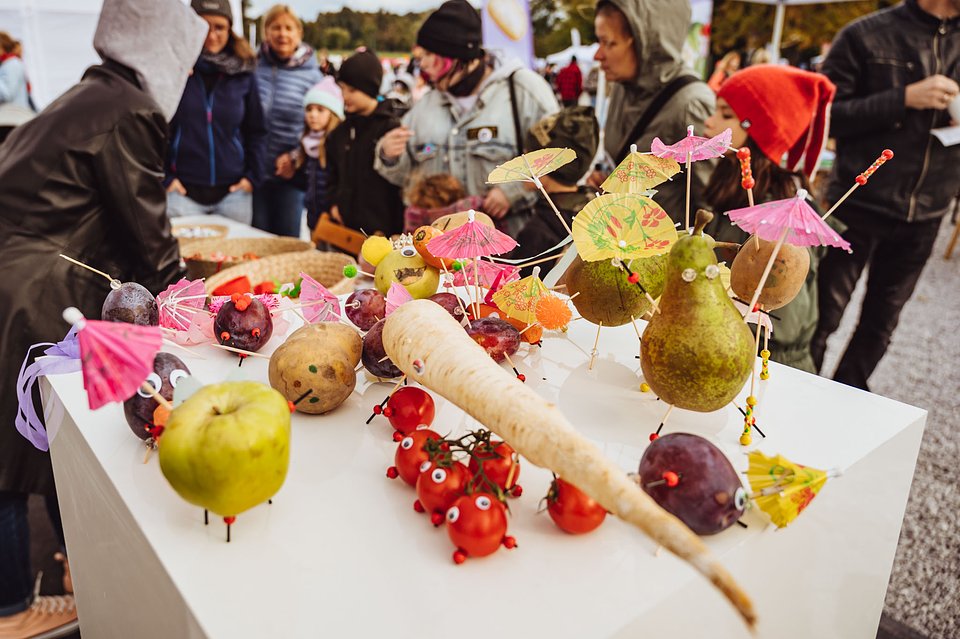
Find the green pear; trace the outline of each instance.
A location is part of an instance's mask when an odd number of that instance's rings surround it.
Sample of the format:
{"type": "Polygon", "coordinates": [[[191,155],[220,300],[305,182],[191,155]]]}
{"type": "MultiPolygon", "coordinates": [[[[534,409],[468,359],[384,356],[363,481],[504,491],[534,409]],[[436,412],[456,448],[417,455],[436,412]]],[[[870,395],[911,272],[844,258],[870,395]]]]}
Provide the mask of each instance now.
{"type": "MultiPolygon", "coordinates": [[[[632,318],[639,318],[651,308],[650,304],[640,287],[629,282],[627,272],[609,260],[586,262],[577,256],[566,271],[563,281],[567,287],[566,292],[572,296],[572,302],[583,318],[595,324],[602,323],[605,328],[630,323],[632,318]]],[[[635,260],[630,265],[631,270],[639,275],[639,283],[655,298],[663,291],[667,253],[659,256],[635,260]]]]}
{"type": "Polygon", "coordinates": [[[286,399],[276,390],[258,382],[238,381],[204,386],[170,413],[159,446],[159,459],[161,471],[177,493],[187,501],[224,517],[236,515],[271,498],[284,483],[289,463],[290,443],[290,410],[286,399]]]}
{"type": "Polygon", "coordinates": [[[439,270],[427,264],[411,245],[406,253],[403,249],[394,249],[384,257],[376,266],[374,282],[376,287],[382,294],[386,295],[392,283],[396,282],[404,286],[414,299],[426,298],[436,293],[440,283],[439,270]]]}
{"type": "Polygon", "coordinates": [[[721,281],[717,261],[708,239],[702,235],[702,228],[713,215],[705,211],[698,213],[696,227],[692,235],[679,238],[670,251],[664,290],[659,303],[660,312],[653,316],[643,334],[641,345],[641,366],[646,381],[654,392],[667,404],[694,411],[709,412],[719,409],[731,402],[749,377],[755,358],[753,335],[730,299],[721,281]]]}

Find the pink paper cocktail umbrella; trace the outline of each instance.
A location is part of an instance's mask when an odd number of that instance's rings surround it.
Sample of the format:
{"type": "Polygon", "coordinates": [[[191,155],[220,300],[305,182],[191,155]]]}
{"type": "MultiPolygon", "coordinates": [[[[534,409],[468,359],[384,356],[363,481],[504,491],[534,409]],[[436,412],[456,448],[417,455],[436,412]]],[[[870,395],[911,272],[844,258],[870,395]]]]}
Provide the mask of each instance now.
{"type": "Polygon", "coordinates": [[[670,158],[685,164],[686,178],[685,228],[689,230],[691,177],[690,166],[692,162],[699,161],[721,157],[730,147],[732,138],[732,131],[728,128],[716,136],[709,138],[694,135],[692,125],[687,128],[687,136],[679,141],[671,145],[666,145],[658,137],[654,139],[651,145],[652,154],[662,158],[670,158]]]}
{"type": "Polygon", "coordinates": [[[409,292],[406,287],[396,282],[392,282],[390,287],[385,297],[385,315],[388,316],[401,305],[409,301],[413,300],[413,296],[409,292]]]}
{"type": "Polygon", "coordinates": [[[479,285],[489,289],[499,276],[503,284],[519,279],[519,271],[516,266],[496,263],[484,260],[474,260],[464,263],[461,269],[454,271],[453,276],[453,285],[458,286],[469,286],[471,281],[476,281],[479,276],[479,285]]]}
{"type": "Polygon", "coordinates": [[[88,320],[73,306],[63,312],[64,320],[77,328],[84,388],[87,392],[89,408],[94,410],[110,402],[122,402],[134,394],[153,371],[154,358],[162,343],[161,328],[153,326],[142,326],[125,323],[88,320]]]}
{"type": "Polygon", "coordinates": [[[209,315],[204,306],[207,297],[203,280],[188,280],[184,278],[169,286],[157,296],[160,326],[179,331],[187,331],[192,324],[199,323],[196,314],[209,315]]]}
{"type": "Polygon", "coordinates": [[[339,312],[340,306],[338,298],[328,289],[306,273],[300,272],[301,281],[300,296],[301,309],[304,317],[310,324],[322,321],[338,321],[340,316],[339,312]]]}

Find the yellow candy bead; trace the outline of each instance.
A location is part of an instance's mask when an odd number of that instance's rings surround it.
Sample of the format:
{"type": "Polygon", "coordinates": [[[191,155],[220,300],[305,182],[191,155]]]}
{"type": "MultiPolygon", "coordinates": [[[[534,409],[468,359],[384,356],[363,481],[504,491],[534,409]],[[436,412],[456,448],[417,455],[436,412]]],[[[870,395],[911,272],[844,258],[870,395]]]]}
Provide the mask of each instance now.
{"type": "Polygon", "coordinates": [[[746,446],[750,445],[752,441],[751,435],[748,433],[743,433],[740,438],[739,441],[741,445],[746,446]]]}
{"type": "Polygon", "coordinates": [[[754,396],[751,395],[747,397],[746,402],[748,406],[753,407],[757,405],[758,401],[754,396]]]}
{"type": "Polygon", "coordinates": [[[651,390],[649,385],[645,382],[644,382],[640,384],[640,391],[645,393],[650,391],[651,390]]]}
{"type": "Polygon", "coordinates": [[[379,236],[369,236],[363,243],[361,247],[361,254],[364,260],[375,266],[388,254],[393,250],[393,245],[391,241],[385,237],[379,236]]]}
{"type": "Polygon", "coordinates": [[[769,350],[765,349],[762,349],[760,353],[761,358],[765,359],[769,358],[771,354],[769,350]]]}
{"type": "Polygon", "coordinates": [[[765,380],[769,379],[769,372],[765,370],[761,371],[761,372],[759,376],[761,380],[765,380]]]}

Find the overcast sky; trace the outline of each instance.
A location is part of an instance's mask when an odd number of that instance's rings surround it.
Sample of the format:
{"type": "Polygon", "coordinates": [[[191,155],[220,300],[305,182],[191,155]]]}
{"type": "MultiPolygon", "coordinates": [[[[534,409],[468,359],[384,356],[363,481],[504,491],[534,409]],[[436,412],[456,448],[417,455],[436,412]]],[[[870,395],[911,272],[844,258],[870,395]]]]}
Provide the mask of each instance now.
{"type": "MultiPolygon", "coordinates": [[[[345,0],[284,0],[287,4],[291,5],[305,20],[313,20],[318,13],[325,12],[336,12],[346,5],[357,11],[376,11],[383,8],[395,13],[404,13],[412,11],[421,11],[437,7],[441,4],[443,0],[349,0],[349,3],[345,0]]],[[[252,15],[259,15],[275,3],[269,0],[252,0],[252,15]]],[[[474,1],[475,6],[480,3],[474,1]]]]}

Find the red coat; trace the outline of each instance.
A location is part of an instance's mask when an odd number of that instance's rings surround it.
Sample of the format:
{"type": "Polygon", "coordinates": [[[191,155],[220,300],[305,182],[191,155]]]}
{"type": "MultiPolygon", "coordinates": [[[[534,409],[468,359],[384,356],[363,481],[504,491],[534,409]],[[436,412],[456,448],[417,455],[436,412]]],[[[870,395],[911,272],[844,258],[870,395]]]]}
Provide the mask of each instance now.
{"type": "Polygon", "coordinates": [[[567,102],[577,101],[582,91],[582,74],[578,65],[573,62],[559,71],[557,78],[557,88],[562,101],[567,102]]]}

